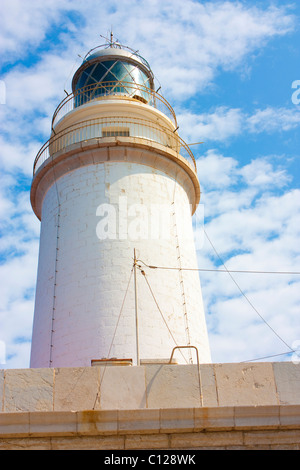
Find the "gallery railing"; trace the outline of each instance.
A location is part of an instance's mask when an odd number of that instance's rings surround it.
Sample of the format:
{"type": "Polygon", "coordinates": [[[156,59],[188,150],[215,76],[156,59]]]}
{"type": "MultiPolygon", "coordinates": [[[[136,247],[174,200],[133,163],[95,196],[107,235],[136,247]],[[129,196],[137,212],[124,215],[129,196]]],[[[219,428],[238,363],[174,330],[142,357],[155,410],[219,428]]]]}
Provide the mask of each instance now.
{"type": "Polygon", "coordinates": [[[52,123],[52,128],[54,128],[58,121],[68,113],[74,109],[87,103],[92,101],[99,100],[108,96],[116,96],[133,98],[143,103],[151,106],[157,109],[166,115],[174,124],[177,128],[176,114],[170,104],[159,94],[149,88],[132,82],[120,81],[115,81],[113,82],[103,82],[93,85],[89,85],[76,91],[76,92],[68,95],[58,106],[53,114],[52,123]]]}
{"type": "Polygon", "coordinates": [[[123,117],[109,117],[90,120],[75,124],[52,136],[43,146],[38,153],[35,159],[33,171],[34,175],[37,170],[45,161],[56,153],[74,144],[82,142],[87,142],[93,139],[101,140],[108,137],[116,137],[140,138],[146,140],[155,142],[173,150],[186,159],[195,171],[196,169],[196,163],[193,154],[187,144],[175,133],[166,128],[154,124],[153,122],[125,116],[123,117]]]}

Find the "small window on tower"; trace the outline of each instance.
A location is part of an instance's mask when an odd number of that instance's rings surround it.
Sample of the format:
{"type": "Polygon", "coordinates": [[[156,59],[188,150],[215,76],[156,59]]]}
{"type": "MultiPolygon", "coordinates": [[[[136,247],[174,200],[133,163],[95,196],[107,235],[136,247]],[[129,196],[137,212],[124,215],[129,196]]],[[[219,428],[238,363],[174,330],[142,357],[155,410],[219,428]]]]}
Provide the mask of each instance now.
{"type": "Polygon", "coordinates": [[[107,127],[102,129],[102,137],[124,136],[130,136],[129,129],[130,128],[120,127],[107,127]]]}

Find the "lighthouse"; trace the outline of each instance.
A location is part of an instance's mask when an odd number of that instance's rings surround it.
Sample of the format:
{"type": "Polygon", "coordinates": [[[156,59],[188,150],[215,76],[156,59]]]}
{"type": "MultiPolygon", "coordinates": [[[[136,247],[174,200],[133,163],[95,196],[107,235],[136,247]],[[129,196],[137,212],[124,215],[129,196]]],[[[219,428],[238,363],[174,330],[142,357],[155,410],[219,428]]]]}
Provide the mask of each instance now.
{"type": "Polygon", "coordinates": [[[179,135],[175,111],[159,92],[149,63],[134,50],[119,44],[112,37],[107,43],[89,51],[73,77],[72,89],[54,111],[49,139],[38,152],[34,164],[31,192],[32,209],[41,222],[40,241],[30,369],[0,370],[0,449],[79,450],[103,450],[105,463],[137,463],[136,450],[143,450],[143,461],[169,463],[197,461],[197,450],[215,449],[232,450],[299,449],[300,410],[299,406],[300,366],[292,362],[211,363],[211,359],[197,263],[197,249],[201,248],[201,240],[194,236],[193,224],[200,199],[200,190],[195,159],[189,147],[179,135]]]}
{"type": "Polygon", "coordinates": [[[156,88],[154,75],[148,62],[135,51],[114,41],[112,36],[110,41],[88,52],[72,79],[72,92],[57,106],[52,119],[50,137],[37,154],[34,164],[31,197],[33,211],[41,222],[40,241],[30,368],[67,367],[88,367],[98,361],[138,366],[143,363],[168,361],[172,356],[179,363],[209,363],[211,359],[197,261],[192,219],[200,200],[200,189],[195,159],[189,147],[179,136],[177,119],[173,109],[156,88]]]}

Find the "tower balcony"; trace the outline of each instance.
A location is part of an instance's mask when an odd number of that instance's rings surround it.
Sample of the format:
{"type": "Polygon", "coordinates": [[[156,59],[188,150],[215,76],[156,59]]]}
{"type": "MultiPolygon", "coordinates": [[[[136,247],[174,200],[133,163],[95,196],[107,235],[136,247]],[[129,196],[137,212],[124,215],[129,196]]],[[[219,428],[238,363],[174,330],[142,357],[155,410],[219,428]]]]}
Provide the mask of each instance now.
{"type": "Polygon", "coordinates": [[[96,105],[101,103],[101,100],[106,99],[109,97],[119,97],[123,99],[134,100],[152,107],[165,115],[173,124],[177,129],[177,122],[175,113],[173,109],[166,99],[161,95],[153,90],[143,85],[122,80],[122,81],[101,82],[83,87],[68,95],[57,107],[53,115],[52,122],[52,130],[54,130],[57,123],[69,113],[81,106],[96,105]]]}
{"type": "Polygon", "coordinates": [[[38,153],[34,161],[33,174],[35,175],[39,168],[49,160],[55,160],[55,155],[64,151],[68,152],[72,146],[77,146],[81,144],[85,146],[100,146],[117,145],[121,141],[123,145],[129,145],[132,143],[143,146],[150,145],[154,143],[165,149],[166,152],[170,151],[178,155],[178,159],[184,159],[193,172],[196,172],[196,163],[193,154],[188,146],[179,136],[175,131],[156,123],[152,120],[148,120],[130,116],[107,116],[103,117],[77,122],[52,135],[50,139],[44,144],[38,153]]]}

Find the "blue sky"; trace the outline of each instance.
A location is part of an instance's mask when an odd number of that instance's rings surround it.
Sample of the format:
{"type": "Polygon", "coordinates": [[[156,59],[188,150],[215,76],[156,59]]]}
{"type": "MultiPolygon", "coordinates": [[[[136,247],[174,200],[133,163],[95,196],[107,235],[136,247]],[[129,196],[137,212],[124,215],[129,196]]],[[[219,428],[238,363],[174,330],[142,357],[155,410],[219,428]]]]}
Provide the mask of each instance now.
{"type": "MultiPolygon", "coordinates": [[[[300,1],[267,1],[127,0],[85,0],[2,0],[0,23],[1,82],[0,135],[0,363],[4,345],[6,362],[1,367],[16,368],[28,367],[38,255],[39,224],[30,207],[29,195],[33,161],[38,150],[49,137],[51,118],[56,107],[70,89],[72,76],[85,54],[92,48],[103,43],[101,35],[107,35],[111,27],[120,42],[135,49],[149,61],[162,94],[176,110],[180,136],[188,143],[203,141],[203,145],[191,147],[197,160],[205,219],[205,234],[203,246],[198,252],[199,268],[214,269],[224,262],[228,270],[285,271],[300,272],[299,234],[300,230],[300,136],[300,106],[291,96],[300,97],[292,84],[300,78],[300,1]]],[[[213,362],[237,362],[272,356],[267,360],[294,360],[293,354],[283,354],[300,346],[299,306],[300,302],[300,275],[221,273],[200,272],[213,362]]]]}

